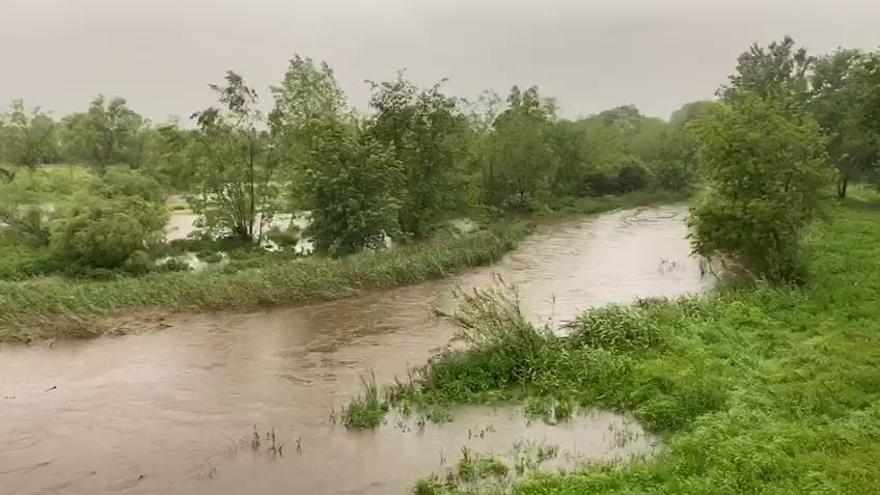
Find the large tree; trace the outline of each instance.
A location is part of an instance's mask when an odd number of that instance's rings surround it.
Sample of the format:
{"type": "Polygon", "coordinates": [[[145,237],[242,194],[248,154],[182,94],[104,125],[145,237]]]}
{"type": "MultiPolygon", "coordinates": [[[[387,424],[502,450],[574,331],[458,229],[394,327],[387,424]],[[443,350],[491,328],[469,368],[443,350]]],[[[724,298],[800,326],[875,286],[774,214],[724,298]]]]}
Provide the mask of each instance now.
{"type": "Polygon", "coordinates": [[[58,144],[56,131],[57,125],[53,118],[37,107],[27,112],[23,100],[13,100],[8,112],[1,115],[0,122],[0,157],[11,164],[18,167],[25,167],[32,171],[41,164],[57,159],[58,153],[58,144]]]}
{"type": "Polygon", "coordinates": [[[91,103],[87,112],[69,115],[64,120],[64,146],[67,153],[73,159],[83,161],[93,166],[99,174],[103,174],[109,165],[116,163],[126,163],[135,168],[141,164],[143,156],[144,133],[149,124],[138,113],[128,107],[125,99],[116,97],[108,101],[103,95],[99,95],[91,103]]]}
{"type": "Polygon", "coordinates": [[[740,93],[734,103],[716,107],[711,118],[700,120],[694,127],[700,142],[700,168],[705,187],[691,208],[689,223],[694,251],[703,256],[734,260],[754,275],[774,281],[790,281],[800,277],[801,248],[804,232],[818,213],[823,200],[823,189],[829,185],[833,176],[825,148],[825,140],[815,119],[806,112],[791,110],[783,99],[762,97],[755,93],[740,93]]]}
{"type": "Polygon", "coordinates": [[[309,151],[313,158],[308,161],[301,179],[301,186],[311,212],[311,221],[306,233],[313,238],[316,250],[336,256],[356,252],[364,248],[384,248],[385,236],[396,236],[399,232],[400,192],[404,177],[401,165],[390,146],[381,143],[349,121],[331,118],[313,122],[315,137],[309,151]]]}
{"type": "Polygon", "coordinates": [[[838,50],[832,54],[819,58],[811,77],[811,94],[810,107],[829,139],[828,150],[831,161],[837,169],[839,174],[837,192],[840,197],[845,197],[848,185],[852,180],[863,178],[870,172],[877,158],[877,140],[863,115],[866,104],[865,97],[870,91],[870,83],[865,77],[868,59],[865,54],[858,50],[838,50]]]}
{"type": "Polygon", "coordinates": [[[275,212],[277,191],[273,179],[278,167],[278,159],[270,132],[260,128],[264,122],[263,114],[259,111],[258,96],[236,72],[228,71],[224,85],[209,85],[217,95],[220,107],[211,107],[192,115],[198,127],[192,137],[193,143],[189,150],[189,159],[193,172],[192,178],[196,192],[187,198],[195,213],[200,215],[204,227],[213,235],[228,235],[246,241],[259,241],[275,212]]]}
{"type": "Polygon", "coordinates": [[[399,162],[403,165],[405,177],[399,223],[404,233],[417,237],[425,237],[437,223],[460,207],[464,201],[466,191],[463,166],[466,149],[464,134],[467,130],[467,118],[459,108],[459,100],[442,92],[443,81],[422,91],[399,72],[395,80],[372,84],[370,105],[374,111],[369,132],[378,141],[392,147],[399,162]]]}
{"type": "Polygon", "coordinates": [[[483,157],[483,179],[486,202],[492,206],[516,209],[532,209],[538,204],[549,187],[549,179],[553,174],[556,162],[551,139],[551,126],[555,119],[556,106],[552,100],[541,98],[537,87],[533,86],[522,91],[514,85],[507,99],[508,107],[495,119],[493,132],[483,157]]]}
{"type": "Polygon", "coordinates": [[[804,47],[797,47],[792,37],[786,35],[782,41],[775,41],[764,47],[755,43],[745,52],[739,56],[735,74],[730,76],[728,85],[722,87],[718,94],[727,101],[733,101],[741,95],[752,93],[764,98],[772,97],[777,98],[781,97],[790,98],[794,101],[801,102],[806,98],[808,87],[808,73],[816,59],[809,55],[804,47]]]}

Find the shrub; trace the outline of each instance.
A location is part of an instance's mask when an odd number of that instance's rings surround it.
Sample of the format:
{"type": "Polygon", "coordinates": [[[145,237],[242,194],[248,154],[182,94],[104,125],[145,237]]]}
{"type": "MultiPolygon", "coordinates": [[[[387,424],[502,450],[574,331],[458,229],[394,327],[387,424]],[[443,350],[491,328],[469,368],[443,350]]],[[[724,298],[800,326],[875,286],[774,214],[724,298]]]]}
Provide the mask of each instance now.
{"type": "Polygon", "coordinates": [[[706,257],[733,258],[754,275],[773,281],[800,280],[802,268],[802,241],[806,229],[817,215],[823,202],[823,190],[834,181],[825,149],[826,142],[814,117],[795,109],[793,104],[785,101],[763,99],[753,94],[746,93],[733,104],[717,107],[712,119],[702,119],[693,127],[701,145],[699,155],[700,167],[706,187],[692,207],[689,221],[694,252],[706,257]]]}
{"type": "Polygon", "coordinates": [[[612,305],[586,312],[578,321],[577,331],[572,336],[572,340],[586,347],[616,351],[629,351],[647,348],[658,344],[661,340],[661,334],[659,326],[653,321],[640,308],[612,305]]]}
{"type": "Polygon", "coordinates": [[[79,196],[59,216],[53,223],[51,233],[51,248],[59,257],[91,266],[105,268],[115,268],[120,266],[137,251],[142,250],[161,239],[167,215],[162,207],[134,197],[125,197],[112,199],[94,198],[79,196]]]}

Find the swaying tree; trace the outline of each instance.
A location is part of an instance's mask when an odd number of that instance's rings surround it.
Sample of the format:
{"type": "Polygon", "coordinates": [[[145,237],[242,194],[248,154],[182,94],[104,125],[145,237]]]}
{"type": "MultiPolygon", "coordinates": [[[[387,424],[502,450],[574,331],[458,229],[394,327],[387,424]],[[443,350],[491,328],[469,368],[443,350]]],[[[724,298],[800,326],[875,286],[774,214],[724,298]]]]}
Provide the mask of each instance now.
{"type": "Polygon", "coordinates": [[[371,82],[372,92],[369,103],[375,113],[370,120],[369,133],[373,138],[391,147],[404,169],[405,180],[402,191],[399,224],[404,233],[418,238],[427,236],[438,222],[451,215],[465,203],[467,188],[465,182],[464,162],[466,151],[467,118],[460,109],[458,100],[442,93],[443,80],[428,89],[422,90],[404,78],[402,70],[394,80],[379,83],[371,82]]]}
{"type": "Polygon", "coordinates": [[[354,124],[336,119],[325,119],[313,123],[315,133],[310,152],[312,157],[303,173],[301,185],[311,212],[311,222],[306,233],[312,237],[317,251],[336,256],[356,252],[364,248],[384,248],[385,237],[399,234],[398,216],[401,205],[399,196],[403,180],[402,167],[391,148],[358,129],[354,124]]]}
{"type": "Polygon", "coordinates": [[[483,163],[485,199],[488,204],[498,207],[526,210],[533,209],[548,187],[548,179],[555,169],[555,161],[550,136],[550,126],[555,118],[555,105],[552,101],[540,98],[537,87],[530,87],[523,92],[514,85],[508,98],[508,108],[496,118],[483,163]]]}
{"type": "Polygon", "coordinates": [[[70,115],[63,120],[64,127],[63,140],[64,147],[68,156],[75,160],[81,160],[93,166],[98,174],[103,174],[109,165],[116,163],[126,163],[135,168],[141,163],[146,129],[149,125],[138,113],[128,107],[125,98],[114,98],[108,101],[103,95],[99,95],[91,103],[87,112],[70,115]]]}
{"type": "MultiPolygon", "coordinates": [[[[40,165],[49,161],[54,161],[58,156],[58,144],[56,131],[57,125],[51,116],[41,111],[39,107],[34,108],[30,113],[27,112],[23,100],[13,100],[9,112],[2,115],[0,119],[0,156],[13,165],[26,168],[33,171],[40,165]]],[[[10,180],[13,172],[7,170],[9,176],[10,180]]]]}
{"type": "Polygon", "coordinates": [[[264,121],[262,113],[258,109],[258,98],[256,92],[246,85],[242,77],[230,70],[225,77],[226,85],[209,85],[217,95],[222,108],[212,107],[192,115],[198,126],[189,155],[196,192],[187,198],[194,212],[200,215],[203,226],[213,235],[229,235],[244,241],[258,241],[264,233],[265,226],[270,222],[276,210],[277,186],[272,183],[278,164],[272,136],[269,132],[258,128],[264,121]]]}
{"type": "Polygon", "coordinates": [[[819,212],[823,199],[822,190],[831,183],[833,175],[825,149],[825,140],[815,119],[805,112],[788,108],[784,100],[777,98],[763,98],[755,93],[741,93],[734,104],[721,105],[714,110],[712,118],[700,120],[693,128],[701,144],[699,153],[700,167],[705,187],[692,206],[689,223],[694,251],[702,256],[734,259],[755,275],[774,281],[793,281],[801,275],[801,249],[804,232],[819,212]]]}

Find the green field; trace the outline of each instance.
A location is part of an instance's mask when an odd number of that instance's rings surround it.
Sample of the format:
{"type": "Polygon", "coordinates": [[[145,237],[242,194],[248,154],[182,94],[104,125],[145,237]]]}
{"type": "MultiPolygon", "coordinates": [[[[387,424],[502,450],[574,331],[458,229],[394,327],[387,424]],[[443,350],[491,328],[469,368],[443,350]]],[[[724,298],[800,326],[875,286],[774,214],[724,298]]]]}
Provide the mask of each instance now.
{"type": "MultiPolygon", "coordinates": [[[[535,331],[496,291],[463,301],[459,316],[469,322],[472,347],[451,353],[424,369],[416,382],[390,388],[386,397],[395,405],[416,409],[466,402],[523,401],[531,413],[565,417],[582,407],[601,407],[630,412],[649,429],[660,434],[666,445],[655,458],[630,464],[594,467],[564,475],[536,475],[506,489],[518,494],[647,494],[651,493],[726,494],[875,494],[880,482],[880,331],[880,202],[849,199],[835,208],[833,220],[816,226],[809,236],[809,280],[802,287],[729,287],[708,295],[672,301],[646,301],[631,307],[613,306],[580,315],[571,338],[557,338],[535,331]]],[[[465,492],[458,484],[422,481],[419,493],[465,492]]]]}

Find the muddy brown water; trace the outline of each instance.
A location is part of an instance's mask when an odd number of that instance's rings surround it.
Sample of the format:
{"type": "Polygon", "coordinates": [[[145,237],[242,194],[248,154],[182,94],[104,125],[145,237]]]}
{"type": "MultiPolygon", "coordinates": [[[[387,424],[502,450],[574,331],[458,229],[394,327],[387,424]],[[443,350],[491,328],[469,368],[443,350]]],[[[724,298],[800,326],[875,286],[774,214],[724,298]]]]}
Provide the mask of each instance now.
{"type": "Polygon", "coordinates": [[[387,423],[376,431],[350,432],[332,419],[360,388],[360,377],[373,371],[380,383],[405,375],[407,368],[419,365],[449,341],[455,329],[431,310],[435,307],[453,309],[452,286],[486,286],[496,272],[519,287],[525,308],[536,322],[569,318],[581,309],[613,302],[629,302],[638,297],[672,296],[709,289],[712,281],[701,277],[696,260],[688,257],[683,205],[618,212],[543,226],[517,250],[493,266],[474,270],[452,279],[368,294],[356,298],[289,309],[229,314],[175,316],[166,330],[90,341],[0,347],[0,494],[127,494],[350,493],[383,494],[408,493],[417,479],[446,469],[458,462],[462,447],[515,459],[518,445],[556,445],[560,455],[546,462],[547,469],[586,461],[621,460],[651,453],[655,443],[636,422],[617,414],[596,410],[556,426],[526,421],[517,407],[468,407],[452,409],[452,423],[423,425],[390,413],[387,423]],[[274,429],[282,456],[270,451],[266,433],[274,429]],[[252,445],[255,429],[261,440],[257,450],[252,445]]]}

